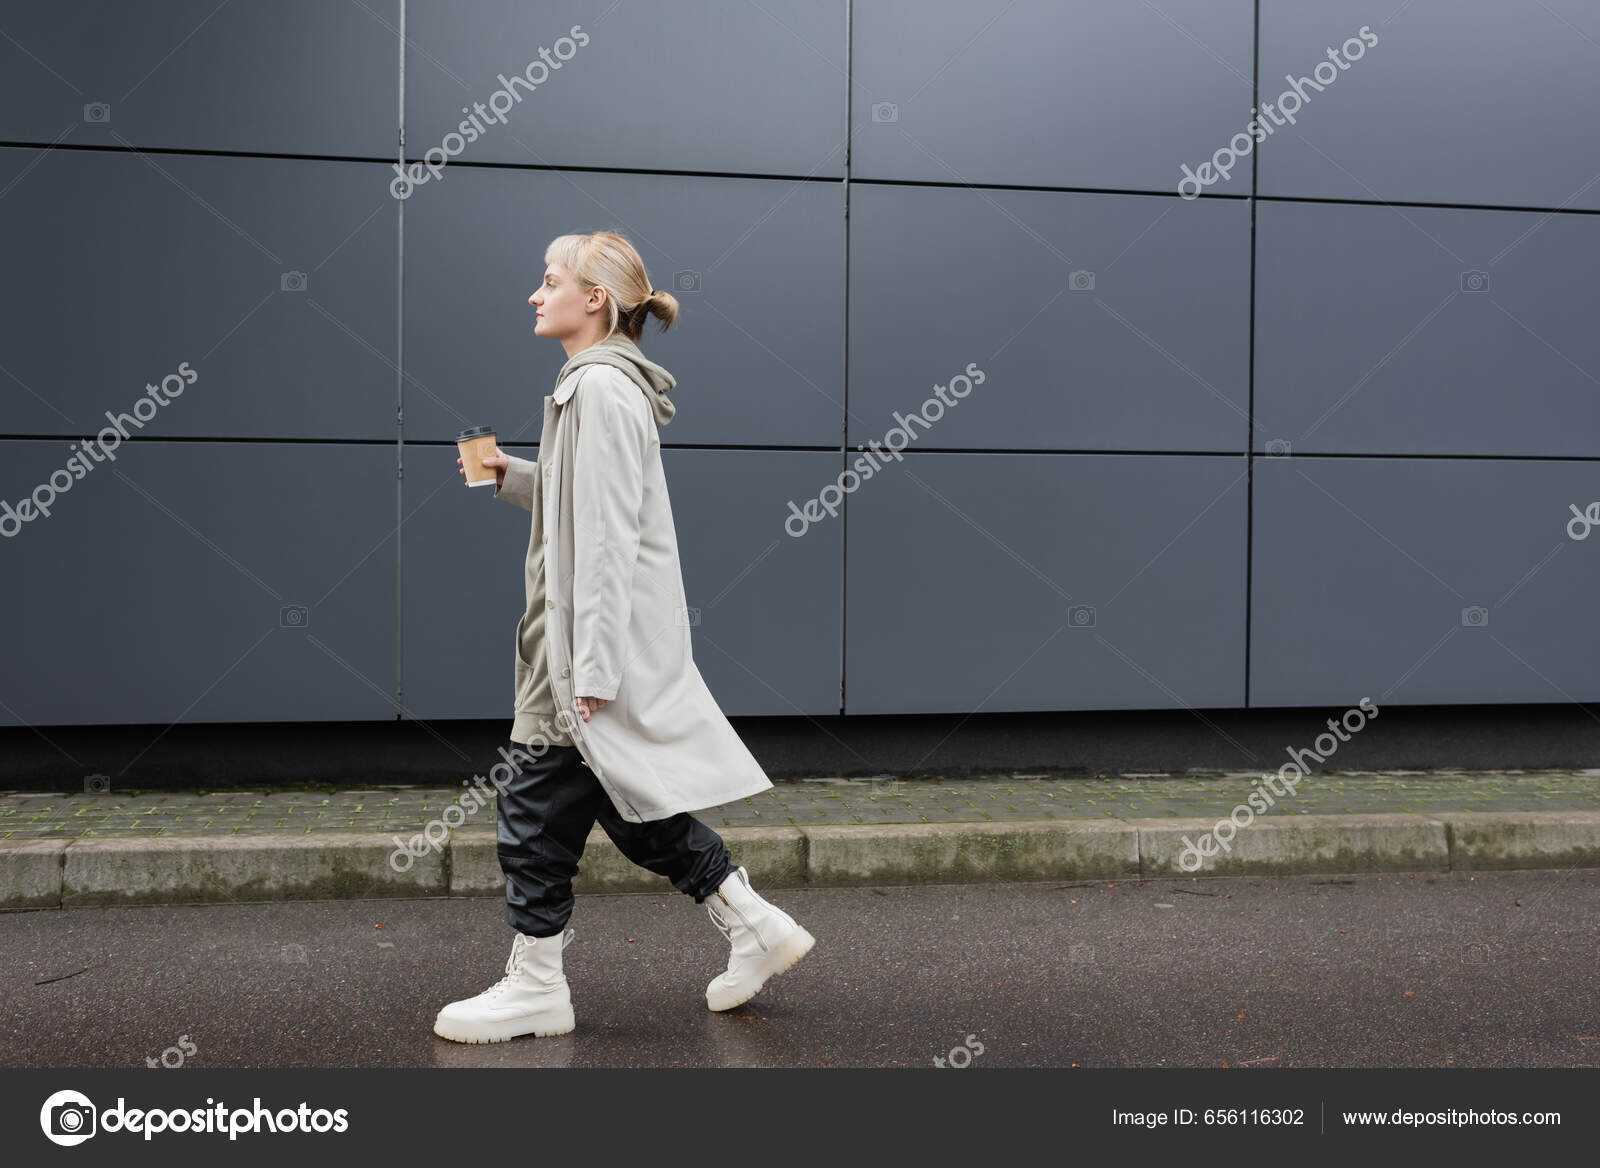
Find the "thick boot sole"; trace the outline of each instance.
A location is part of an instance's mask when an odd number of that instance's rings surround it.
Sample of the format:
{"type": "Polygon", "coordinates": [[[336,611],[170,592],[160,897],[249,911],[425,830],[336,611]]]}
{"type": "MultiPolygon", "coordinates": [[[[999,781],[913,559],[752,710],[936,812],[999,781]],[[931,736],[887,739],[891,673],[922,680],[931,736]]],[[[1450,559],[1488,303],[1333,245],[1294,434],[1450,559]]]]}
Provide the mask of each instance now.
{"type": "Polygon", "coordinates": [[[804,927],[797,925],[795,930],[781,941],[771,950],[749,978],[738,987],[709,989],[706,996],[708,1008],[715,1013],[730,1010],[750,1000],[763,988],[768,979],[789,969],[812,949],[816,940],[804,927]]]}
{"type": "Polygon", "coordinates": [[[501,1042],[529,1034],[539,1037],[549,1037],[569,1033],[576,1028],[573,1008],[569,1006],[564,1009],[536,1019],[525,1018],[488,1021],[465,1021],[439,1018],[434,1025],[434,1032],[441,1037],[458,1042],[475,1044],[501,1042]]]}

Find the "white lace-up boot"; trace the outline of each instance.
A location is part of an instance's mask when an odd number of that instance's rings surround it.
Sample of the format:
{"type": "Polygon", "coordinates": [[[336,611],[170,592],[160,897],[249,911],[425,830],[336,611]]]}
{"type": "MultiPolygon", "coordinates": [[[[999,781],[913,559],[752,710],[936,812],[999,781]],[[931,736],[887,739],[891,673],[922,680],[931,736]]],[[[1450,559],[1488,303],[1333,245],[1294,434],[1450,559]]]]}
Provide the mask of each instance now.
{"type": "Polygon", "coordinates": [[[474,1043],[500,1042],[522,1035],[550,1036],[572,1032],[575,1022],[568,984],[562,971],[562,952],[575,933],[569,928],[561,935],[542,939],[516,933],[504,977],[478,996],[449,1003],[438,1012],[433,1031],[442,1037],[459,1042],[474,1043]]]}
{"type": "Polygon", "coordinates": [[[770,976],[786,971],[815,945],[814,937],[790,916],[761,897],[751,888],[746,870],[741,866],[731,872],[717,891],[705,901],[711,921],[729,941],[732,950],[727,970],[709,983],[705,994],[710,1011],[725,1011],[746,1002],[759,991],[770,976]]]}

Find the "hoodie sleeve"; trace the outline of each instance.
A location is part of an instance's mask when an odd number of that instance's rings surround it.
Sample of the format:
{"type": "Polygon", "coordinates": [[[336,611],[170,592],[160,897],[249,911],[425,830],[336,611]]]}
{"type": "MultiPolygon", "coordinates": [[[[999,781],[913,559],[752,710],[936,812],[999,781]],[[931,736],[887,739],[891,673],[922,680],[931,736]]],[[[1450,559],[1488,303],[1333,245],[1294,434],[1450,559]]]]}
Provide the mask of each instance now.
{"type": "Polygon", "coordinates": [[[651,422],[636,386],[620,378],[586,377],[568,407],[579,410],[572,468],[574,696],[591,696],[607,700],[614,699],[629,658],[629,636],[634,572],[639,544],[645,456],[651,422]]]}

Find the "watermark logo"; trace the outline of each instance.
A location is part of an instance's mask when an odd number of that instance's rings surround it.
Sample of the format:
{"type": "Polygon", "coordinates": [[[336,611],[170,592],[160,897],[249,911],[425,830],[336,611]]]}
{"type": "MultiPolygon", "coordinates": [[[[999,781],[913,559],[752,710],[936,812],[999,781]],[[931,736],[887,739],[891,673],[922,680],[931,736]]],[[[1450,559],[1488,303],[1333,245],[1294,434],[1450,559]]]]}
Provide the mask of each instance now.
{"type": "MultiPolygon", "coordinates": [[[[853,467],[845,470],[802,508],[792,500],[787,501],[790,511],[783,528],[791,537],[798,538],[806,534],[812,524],[836,515],[843,497],[853,493],[887,463],[878,461],[884,457],[877,439],[866,443],[872,452],[856,457],[853,467]]],[[[947,406],[952,407],[986,381],[986,374],[973,363],[969,363],[962,374],[955,375],[947,385],[934,385],[934,397],[927,398],[916,412],[903,416],[898,410],[893,413],[896,425],[885,433],[882,444],[896,462],[902,461],[901,451],[919,436],[912,424],[920,422],[925,430],[943,417],[947,406]]]]}
{"type": "Polygon", "coordinates": [[[109,410],[104,412],[110,424],[102,428],[93,439],[72,444],[73,453],[63,468],[55,471],[14,507],[9,500],[0,500],[0,536],[12,538],[19,534],[24,523],[49,516],[58,496],[71,489],[102,461],[116,461],[114,452],[129,435],[128,426],[140,429],[154,417],[160,407],[167,405],[197,381],[198,375],[188,362],[181,362],[176,373],[168,374],[159,385],[147,384],[146,395],[137,399],[129,412],[113,415],[109,410]]]}
{"type": "Polygon", "coordinates": [[[162,1132],[227,1134],[230,1142],[242,1134],[328,1132],[344,1132],[349,1129],[348,1109],[312,1109],[308,1103],[275,1111],[264,1107],[259,1096],[252,1098],[253,1106],[229,1109],[226,1103],[207,1098],[205,1107],[161,1109],[128,1108],[125,1097],[119,1096],[114,1107],[99,1109],[86,1095],[67,1089],[50,1094],[41,1108],[40,1121],[45,1137],[62,1146],[75,1146],[96,1135],[121,1132],[141,1133],[145,1142],[162,1132]]]}
{"type": "Polygon", "coordinates": [[[186,1058],[196,1055],[199,1050],[188,1034],[180,1035],[178,1044],[167,1048],[162,1052],[159,1058],[147,1056],[145,1060],[147,1067],[154,1068],[158,1066],[170,1069],[181,1068],[186,1058]]]}
{"type": "Polygon", "coordinates": [[[47,1098],[41,1110],[40,1121],[45,1136],[57,1145],[75,1146],[94,1136],[97,1131],[97,1111],[92,1102],[81,1093],[69,1089],[56,1092],[47,1098]]]}
{"type": "Polygon", "coordinates": [[[1310,100],[1308,89],[1320,93],[1379,41],[1367,24],[1358,29],[1358,36],[1347,39],[1339,50],[1327,48],[1328,61],[1319,62],[1308,78],[1285,74],[1289,87],[1278,96],[1276,110],[1270,102],[1250,109],[1252,113],[1262,115],[1248,122],[1245,129],[1231,138],[1228,145],[1218,149],[1209,160],[1193,170],[1186,164],[1179,164],[1184,176],[1177,185],[1178,194],[1188,201],[1198,197],[1204,188],[1231,178],[1231,172],[1238,160],[1252,152],[1254,144],[1265,140],[1275,127],[1296,123],[1296,116],[1310,100]]]}
{"type": "Polygon", "coordinates": [[[1214,828],[1200,836],[1198,842],[1192,842],[1186,834],[1180,837],[1184,845],[1178,856],[1179,867],[1186,872],[1194,872],[1202,867],[1206,859],[1217,855],[1218,850],[1231,853],[1232,842],[1240,829],[1250,826],[1258,814],[1265,814],[1275,803],[1274,796],[1295,795],[1298,785],[1310,771],[1306,756],[1320,763],[1336,751],[1340,743],[1349,741],[1350,735],[1360,731],[1370,718],[1377,718],[1379,710],[1367,697],[1363,697],[1355,708],[1348,709],[1338,722],[1331,718],[1326,722],[1330,732],[1319,735],[1312,743],[1316,750],[1287,748],[1292,761],[1283,765],[1276,775],[1269,775],[1226,817],[1218,820],[1214,828]]]}
{"type": "MultiPolygon", "coordinates": [[[[486,805],[489,797],[484,776],[478,775],[471,780],[474,788],[463,794],[418,833],[405,840],[397,835],[391,837],[397,845],[389,858],[389,864],[398,873],[408,872],[417,860],[427,855],[429,851],[440,852],[448,841],[450,831],[460,827],[470,815],[486,805]]],[[[502,746],[497,749],[502,759],[489,770],[488,782],[502,796],[514,776],[521,775],[521,764],[535,762],[546,753],[551,744],[545,734],[536,734],[528,752],[518,748],[509,752],[502,746]]],[[[556,726],[570,737],[578,719],[570,710],[562,709],[555,718],[556,726]]],[[[542,723],[548,730],[549,722],[542,723]]]]}
{"type": "Polygon", "coordinates": [[[487,102],[474,102],[471,107],[463,106],[461,112],[470,116],[458,124],[457,130],[445,134],[440,144],[429,149],[408,170],[399,163],[392,164],[397,177],[390,184],[390,194],[399,201],[409,198],[415,188],[430,180],[440,180],[449,159],[459,156],[468,145],[487,132],[488,125],[505,124],[509,113],[525,98],[519,87],[531,95],[557,70],[576,55],[577,49],[589,43],[590,37],[574,24],[568,35],[557,38],[552,49],[540,48],[537,60],[530,62],[521,74],[507,78],[503,73],[496,76],[502,87],[492,93],[487,102]]]}
{"type": "Polygon", "coordinates": [[[978,1039],[976,1034],[967,1034],[963,1043],[954,1047],[945,1055],[933,1055],[933,1062],[936,1067],[945,1068],[963,1069],[969,1066],[974,1058],[983,1054],[985,1049],[984,1044],[978,1039]]]}
{"type": "Polygon", "coordinates": [[[1570,538],[1578,542],[1587,538],[1592,527],[1600,523],[1600,502],[1593,502],[1580,512],[1576,503],[1568,504],[1573,517],[1567,522],[1566,531],[1570,538]]]}

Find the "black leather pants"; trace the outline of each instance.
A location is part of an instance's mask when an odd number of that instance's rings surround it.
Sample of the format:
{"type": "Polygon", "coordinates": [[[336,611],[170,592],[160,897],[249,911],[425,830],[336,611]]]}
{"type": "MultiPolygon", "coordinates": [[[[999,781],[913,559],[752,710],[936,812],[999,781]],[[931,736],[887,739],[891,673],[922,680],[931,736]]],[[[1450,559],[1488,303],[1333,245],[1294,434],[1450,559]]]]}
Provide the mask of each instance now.
{"type": "Polygon", "coordinates": [[[570,882],[577,872],[586,839],[596,820],[621,852],[632,862],[666,878],[700,904],[720,886],[734,866],[720,835],[684,811],[665,819],[636,823],[623,819],[575,746],[551,746],[533,762],[527,761],[528,747],[512,742],[508,748],[519,768],[497,797],[497,855],[506,879],[507,918],[514,929],[534,937],[551,937],[562,932],[575,906],[570,882]]]}

